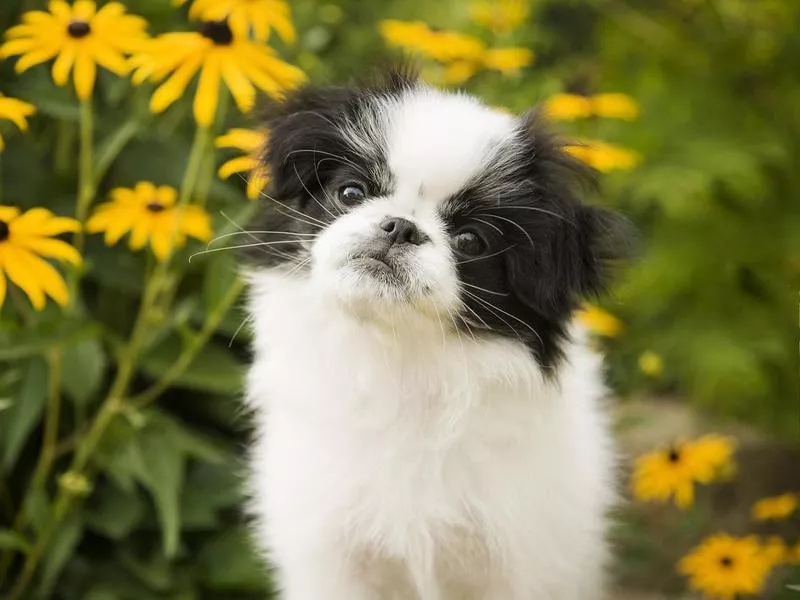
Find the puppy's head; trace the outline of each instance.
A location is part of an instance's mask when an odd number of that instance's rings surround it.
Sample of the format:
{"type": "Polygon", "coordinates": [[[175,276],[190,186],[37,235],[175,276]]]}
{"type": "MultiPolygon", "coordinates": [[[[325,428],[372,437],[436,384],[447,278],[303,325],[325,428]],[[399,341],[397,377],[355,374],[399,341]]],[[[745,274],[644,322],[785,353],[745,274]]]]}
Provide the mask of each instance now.
{"type": "Polygon", "coordinates": [[[581,202],[578,196],[587,177],[586,169],[566,154],[533,112],[520,118],[489,108],[470,96],[436,91],[411,77],[394,73],[381,85],[353,88],[306,88],[291,95],[268,120],[270,138],[264,159],[272,177],[258,226],[264,245],[253,246],[251,255],[258,268],[283,270],[307,281],[316,291],[356,310],[383,315],[411,313],[452,324],[473,334],[499,334],[523,341],[543,365],[551,365],[558,357],[570,315],[580,297],[595,293],[602,287],[604,264],[610,255],[606,237],[611,216],[581,202]]]}

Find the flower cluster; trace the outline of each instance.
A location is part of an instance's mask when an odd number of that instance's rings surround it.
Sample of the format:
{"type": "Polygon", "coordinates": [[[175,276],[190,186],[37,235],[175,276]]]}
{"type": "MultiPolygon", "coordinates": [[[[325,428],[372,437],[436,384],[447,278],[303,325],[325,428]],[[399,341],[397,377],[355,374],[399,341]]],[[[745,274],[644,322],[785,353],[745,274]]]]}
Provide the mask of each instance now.
{"type": "MultiPolygon", "coordinates": [[[[507,47],[490,47],[480,37],[456,31],[435,28],[422,21],[405,21],[389,19],[381,22],[380,31],[388,45],[401,49],[412,54],[428,58],[443,66],[444,70],[441,78],[444,83],[454,85],[463,84],[482,70],[496,71],[506,76],[514,76],[533,62],[534,54],[529,48],[515,46],[507,47]]],[[[497,33],[508,33],[523,23],[528,14],[527,5],[521,0],[503,0],[495,5],[480,1],[472,6],[471,14],[474,22],[497,33]]]]}
{"type": "MultiPolygon", "coordinates": [[[[710,600],[733,600],[747,596],[757,596],[762,592],[772,571],[781,565],[800,564],[800,541],[793,547],[780,537],[761,538],[754,536],[736,537],[726,533],[717,533],[704,539],[677,563],[677,571],[688,578],[689,586],[710,600]]],[[[734,444],[731,439],[711,433],[695,440],[677,442],[665,449],[647,453],[637,459],[631,481],[633,494],[638,500],[664,502],[672,498],[678,507],[685,510],[693,504],[695,484],[709,484],[729,476],[736,470],[733,460],[734,444]]],[[[788,519],[800,508],[800,495],[789,492],[759,500],[752,505],[752,518],[757,521],[788,519]]]]}
{"type": "MultiPolygon", "coordinates": [[[[229,91],[239,111],[247,114],[254,105],[257,90],[277,98],[304,80],[304,72],[283,60],[267,42],[273,31],[288,44],[297,39],[289,4],[283,0],[193,0],[187,13],[195,23],[195,31],[168,32],[151,38],[146,19],[128,13],[124,5],[113,0],[99,7],[94,0],[50,0],[47,9],[24,12],[21,23],[10,28],[0,49],[0,59],[16,58],[15,69],[19,74],[52,59],[51,77],[56,86],[64,87],[72,80],[76,97],[88,109],[82,112],[81,130],[92,132],[90,103],[96,86],[98,67],[118,77],[130,77],[133,85],[156,84],[150,102],[151,112],[160,114],[184,96],[196,78],[193,112],[199,130],[207,130],[220,119],[220,97],[229,91]]],[[[0,308],[5,301],[9,281],[23,292],[36,310],[43,310],[48,296],[61,306],[68,305],[70,291],[62,276],[48,260],[58,260],[76,268],[82,263],[83,233],[103,233],[106,244],[115,245],[127,234],[131,251],[148,247],[159,262],[164,262],[190,238],[206,241],[212,237],[211,219],[200,201],[193,203],[194,173],[185,190],[143,181],[130,188],[112,189],[109,200],[88,214],[93,199],[92,172],[82,172],[75,219],[59,217],[40,207],[25,212],[13,207],[0,207],[0,308]],[[75,234],[74,245],[54,237],[66,233],[75,234]]],[[[236,174],[248,174],[247,197],[256,198],[268,181],[255,156],[265,142],[265,134],[237,128],[217,139],[217,147],[236,147],[247,154],[224,163],[218,172],[221,179],[236,174]]],[[[22,133],[28,130],[28,118],[36,113],[34,104],[0,95],[0,119],[11,121],[22,133]]],[[[81,155],[88,157],[84,163],[91,169],[91,137],[81,140],[81,155]]],[[[174,4],[184,4],[187,0],[174,0],[174,4]]]]}

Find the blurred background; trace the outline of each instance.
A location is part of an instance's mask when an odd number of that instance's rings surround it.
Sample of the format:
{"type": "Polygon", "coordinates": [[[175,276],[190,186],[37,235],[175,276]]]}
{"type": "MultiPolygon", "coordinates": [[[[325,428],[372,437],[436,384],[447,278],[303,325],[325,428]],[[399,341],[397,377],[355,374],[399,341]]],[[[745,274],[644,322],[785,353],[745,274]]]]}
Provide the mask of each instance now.
{"type": "Polygon", "coordinates": [[[640,234],[639,257],[621,271],[609,295],[578,313],[606,355],[615,425],[625,457],[620,483],[627,501],[615,514],[612,538],[616,551],[611,599],[705,598],[800,598],[800,461],[800,396],[798,392],[798,292],[800,284],[800,3],[795,0],[401,0],[391,1],[325,0],[126,0],[120,4],[4,0],[0,5],[0,136],[0,548],[0,598],[232,600],[269,597],[269,573],[254,553],[242,518],[241,467],[249,426],[239,400],[249,341],[232,247],[247,242],[238,234],[255,211],[264,179],[252,158],[264,137],[250,111],[255,87],[273,93],[303,81],[345,83],[392,59],[411,54],[431,84],[472,92],[496,107],[517,113],[542,105],[577,156],[599,170],[602,186],[594,201],[620,210],[634,222],[640,234]],[[697,474],[681,461],[701,455],[715,474],[697,474]],[[690,502],[678,500],[681,485],[693,492],[690,502]],[[702,444],[717,440],[717,456],[702,444]]]}

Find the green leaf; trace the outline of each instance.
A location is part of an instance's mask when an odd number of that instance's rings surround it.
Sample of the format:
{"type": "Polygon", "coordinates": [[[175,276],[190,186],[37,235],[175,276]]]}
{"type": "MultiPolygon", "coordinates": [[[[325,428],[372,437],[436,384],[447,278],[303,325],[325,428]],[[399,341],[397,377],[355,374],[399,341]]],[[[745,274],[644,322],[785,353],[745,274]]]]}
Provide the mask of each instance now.
{"type": "Polygon", "coordinates": [[[147,488],[153,497],[162,531],[162,542],[164,554],[170,559],[177,554],[180,530],[179,500],[184,478],[184,456],[165,428],[149,424],[137,440],[138,478],[147,488]]]}
{"type": "Polygon", "coordinates": [[[42,488],[35,488],[27,494],[24,506],[24,510],[33,526],[34,531],[39,535],[43,532],[48,523],[50,514],[50,501],[46,491],[42,488]]]}
{"type": "Polygon", "coordinates": [[[158,553],[154,553],[145,559],[135,556],[132,552],[126,551],[122,551],[119,555],[120,562],[135,576],[150,589],[161,592],[169,590],[173,582],[172,564],[162,555],[158,553]]]}
{"type": "MultiPolygon", "coordinates": [[[[234,252],[223,250],[209,260],[209,264],[205,274],[203,285],[203,302],[206,313],[215,309],[238,277],[234,252]]],[[[248,242],[239,241],[240,236],[234,236],[218,241],[213,247],[223,248],[248,242]]],[[[200,260],[207,257],[195,257],[195,260],[200,260]]]]}
{"type": "Polygon", "coordinates": [[[239,591],[266,591],[269,579],[267,569],[256,553],[249,534],[245,528],[240,527],[222,532],[205,545],[199,557],[200,575],[204,584],[214,590],[239,591]]]}
{"type": "Polygon", "coordinates": [[[44,354],[47,349],[55,346],[68,344],[97,336],[100,332],[98,325],[78,319],[62,319],[56,325],[51,324],[36,329],[22,328],[12,331],[0,332],[0,361],[18,360],[44,354]]]}
{"type": "Polygon", "coordinates": [[[144,516],[146,508],[145,504],[140,496],[140,491],[136,488],[126,491],[108,481],[93,496],[91,506],[86,509],[86,523],[89,528],[115,540],[123,540],[138,526],[144,516]]]}
{"type": "Polygon", "coordinates": [[[153,424],[163,428],[174,444],[183,453],[209,463],[220,465],[229,464],[232,459],[231,453],[227,450],[221,442],[188,427],[181,421],[161,411],[151,410],[146,413],[148,419],[152,420],[153,424]]]}
{"type": "Polygon", "coordinates": [[[14,466],[29,435],[38,422],[45,407],[47,391],[48,371],[45,361],[35,357],[28,362],[13,405],[8,409],[0,413],[0,442],[2,449],[2,465],[4,470],[8,471],[14,466]]]}
{"type": "Polygon", "coordinates": [[[48,597],[57,581],[60,574],[73,554],[83,535],[83,524],[80,514],[75,514],[66,521],[59,530],[44,560],[37,593],[41,597],[48,597]]]}
{"type": "Polygon", "coordinates": [[[62,384],[63,388],[73,401],[84,406],[100,389],[107,364],[107,358],[99,340],[95,338],[89,338],[78,342],[64,348],[62,370],[62,384]]]}
{"type": "MultiPolygon", "coordinates": [[[[186,371],[174,381],[175,386],[211,393],[230,395],[238,393],[241,389],[244,366],[227,347],[212,342],[206,345],[186,371]]],[[[144,372],[153,379],[157,379],[164,375],[175,362],[180,354],[181,348],[178,338],[171,336],[142,357],[141,366],[144,372]]]]}
{"type": "Polygon", "coordinates": [[[0,549],[5,550],[20,550],[26,553],[28,553],[30,549],[30,545],[22,536],[15,532],[8,529],[0,529],[0,549]]]}

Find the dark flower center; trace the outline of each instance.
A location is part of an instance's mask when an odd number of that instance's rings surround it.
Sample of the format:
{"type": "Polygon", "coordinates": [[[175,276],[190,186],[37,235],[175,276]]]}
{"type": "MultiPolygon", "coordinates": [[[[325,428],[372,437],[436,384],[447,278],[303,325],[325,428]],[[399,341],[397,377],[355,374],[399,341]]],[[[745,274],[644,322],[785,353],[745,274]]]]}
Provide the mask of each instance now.
{"type": "Polygon", "coordinates": [[[79,39],[84,37],[88,35],[91,31],[89,23],[85,21],[79,20],[72,20],[67,27],[67,31],[70,36],[74,38],[79,39]]]}
{"type": "Polygon", "coordinates": [[[233,40],[233,34],[226,20],[220,21],[208,21],[203,23],[200,33],[205,37],[211,40],[216,45],[226,46],[231,44],[233,40]]]}
{"type": "Polygon", "coordinates": [[[158,213],[163,212],[166,208],[164,205],[156,201],[152,201],[146,205],[146,209],[152,213],[158,213]]]}
{"type": "Polygon", "coordinates": [[[724,556],[720,558],[720,565],[724,568],[728,569],[732,567],[734,562],[732,558],[728,556],[724,556]]]}
{"type": "Polygon", "coordinates": [[[676,447],[672,447],[668,454],[668,458],[669,462],[673,463],[677,463],[681,460],[681,456],[680,452],[676,447]]]}
{"type": "Polygon", "coordinates": [[[9,225],[4,221],[0,220],[0,242],[6,241],[9,237],[10,232],[9,225]]]}

